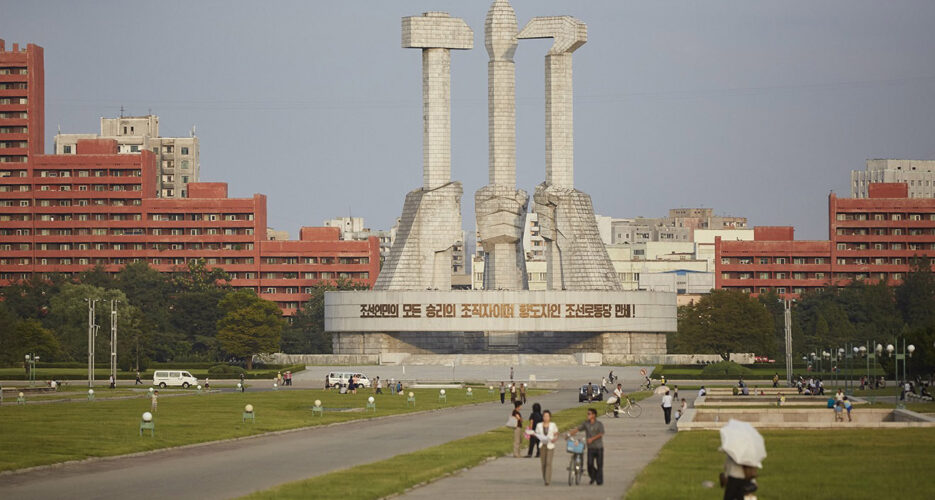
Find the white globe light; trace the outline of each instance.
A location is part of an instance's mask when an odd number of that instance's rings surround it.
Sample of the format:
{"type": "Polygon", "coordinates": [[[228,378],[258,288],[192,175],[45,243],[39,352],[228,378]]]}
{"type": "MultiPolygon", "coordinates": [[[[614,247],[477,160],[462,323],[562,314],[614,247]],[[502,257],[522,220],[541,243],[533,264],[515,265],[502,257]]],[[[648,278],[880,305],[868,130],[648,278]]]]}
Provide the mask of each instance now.
{"type": "Polygon", "coordinates": [[[853,347],[853,351],[854,353],[858,353],[860,350],[857,346],[853,347]]]}
{"type": "Polygon", "coordinates": [[[445,389],[441,389],[440,392],[441,395],[444,395],[446,393],[445,389]]]}
{"type": "Polygon", "coordinates": [[[152,413],[148,412],[144,412],[142,415],[142,420],[145,422],[151,422],[153,418],[153,417],[152,413]]]}
{"type": "Polygon", "coordinates": [[[489,386],[489,390],[493,390],[493,386],[489,386]]]}
{"type": "Polygon", "coordinates": [[[197,385],[197,389],[200,390],[202,389],[202,387],[199,383],[199,385],[197,385]]]}
{"type": "Polygon", "coordinates": [[[888,344],[886,347],[886,351],[891,354],[894,350],[895,349],[893,345],[892,344],[888,344]]]}
{"type": "Polygon", "coordinates": [[[839,354],[843,354],[844,353],[844,349],[843,348],[839,348],[838,351],[839,354]]]}
{"type": "Polygon", "coordinates": [[[470,393],[472,392],[472,388],[468,387],[470,388],[467,388],[467,392],[470,393]]]}
{"type": "Polygon", "coordinates": [[[321,401],[319,400],[315,400],[314,403],[316,407],[320,407],[321,405],[321,401]]]}
{"type": "Polygon", "coordinates": [[[916,347],[912,344],[911,344],[907,346],[907,351],[911,354],[914,352],[915,348],[916,347]]]}
{"type": "Polygon", "coordinates": [[[409,397],[414,397],[414,393],[412,392],[410,392],[408,393],[409,397]]]}
{"type": "Polygon", "coordinates": [[[882,344],[877,344],[875,348],[875,351],[879,353],[882,352],[883,348],[882,344]]]}
{"type": "Polygon", "coordinates": [[[93,395],[94,394],[94,390],[93,389],[89,389],[88,392],[89,395],[93,395]]]}
{"type": "Polygon", "coordinates": [[[245,412],[250,413],[252,413],[254,409],[253,405],[251,404],[246,404],[244,408],[245,412]]]}
{"type": "Polygon", "coordinates": [[[861,346],[860,345],[859,350],[862,354],[865,353],[866,353],[867,349],[865,346],[861,346]]]}
{"type": "Polygon", "coordinates": [[[149,390],[150,393],[153,393],[154,392],[154,388],[150,387],[149,390]]]}
{"type": "Polygon", "coordinates": [[[19,392],[18,395],[18,397],[22,398],[24,397],[24,393],[23,392],[19,392]]]}
{"type": "Polygon", "coordinates": [[[375,397],[371,396],[368,399],[369,404],[374,402],[374,398],[375,397]]]}
{"type": "Polygon", "coordinates": [[[811,352],[810,355],[811,358],[815,358],[816,357],[816,353],[815,352],[811,352]]]}
{"type": "Polygon", "coordinates": [[[274,388],[278,387],[278,384],[274,383],[273,386],[274,388]]]}
{"type": "Polygon", "coordinates": [[[237,387],[239,390],[242,386],[242,384],[240,383],[239,384],[238,382],[237,387]]]}

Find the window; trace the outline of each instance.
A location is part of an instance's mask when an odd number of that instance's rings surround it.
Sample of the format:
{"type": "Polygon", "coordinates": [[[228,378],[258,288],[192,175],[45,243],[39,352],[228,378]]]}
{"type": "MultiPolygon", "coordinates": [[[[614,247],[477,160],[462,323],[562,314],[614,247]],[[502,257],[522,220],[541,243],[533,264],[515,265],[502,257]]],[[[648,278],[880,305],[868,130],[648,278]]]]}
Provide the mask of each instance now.
{"type": "Polygon", "coordinates": [[[759,264],[769,264],[769,258],[763,257],[762,256],[759,260],[759,264]]]}
{"type": "Polygon", "coordinates": [[[721,264],[728,265],[726,264],[730,264],[730,258],[721,258],[721,264]]]}
{"type": "Polygon", "coordinates": [[[781,295],[786,294],[786,288],[782,287],[778,287],[776,290],[776,293],[781,295]]]}
{"type": "Polygon", "coordinates": [[[798,265],[802,265],[806,264],[806,259],[804,258],[794,258],[793,261],[793,263],[798,265]]]}
{"type": "Polygon", "coordinates": [[[181,147],[181,154],[184,155],[188,155],[189,153],[189,148],[187,147],[181,147]]]}
{"type": "Polygon", "coordinates": [[[63,153],[66,154],[71,154],[72,152],[72,146],[70,145],[64,145],[63,148],[63,153]]]}
{"type": "Polygon", "coordinates": [[[762,273],[758,273],[758,279],[765,280],[771,279],[770,278],[770,273],[766,272],[760,272],[762,273]]]}
{"type": "Polygon", "coordinates": [[[824,279],[825,276],[824,273],[815,273],[815,279],[824,279]]]}
{"type": "Polygon", "coordinates": [[[778,257],[780,258],[776,258],[776,263],[779,264],[786,264],[786,258],[778,257]]]}
{"type": "Polygon", "coordinates": [[[270,294],[275,294],[276,292],[276,288],[274,287],[269,287],[265,289],[265,293],[270,294]]]}

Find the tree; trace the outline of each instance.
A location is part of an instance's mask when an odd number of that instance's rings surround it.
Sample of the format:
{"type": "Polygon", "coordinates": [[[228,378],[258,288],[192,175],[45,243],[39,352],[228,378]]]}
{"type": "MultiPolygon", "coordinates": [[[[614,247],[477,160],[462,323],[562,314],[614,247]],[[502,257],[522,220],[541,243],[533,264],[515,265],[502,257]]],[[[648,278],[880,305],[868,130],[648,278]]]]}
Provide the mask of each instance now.
{"type": "Polygon", "coordinates": [[[673,351],[679,353],[717,353],[727,360],[730,352],[748,352],[761,353],[768,352],[773,341],[775,325],[773,319],[765,306],[756,299],[742,292],[731,290],[714,290],[693,305],[683,306],[678,310],[678,330],[673,339],[673,351]]]}
{"type": "Polygon", "coordinates": [[[928,257],[917,257],[912,260],[910,271],[901,285],[896,288],[895,293],[896,306],[906,325],[903,335],[907,338],[907,343],[912,343],[917,349],[909,364],[913,372],[918,373],[924,372],[931,373],[935,368],[935,276],[931,271],[932,260],[928,257]]]}
{"type": "Polygon", "coordinates": [[[217,322],[217,338],[222,349],[233,356],[245,359],[247,368],[252,370],[252,359],[254,355],[275,352],[279,347],[283,328],[285,323],[281,316],[281,312],[276,304],[257,297],[253,291],[245,289],[230,293],[219,304],[224,316],[217,322]]]}
{"type": "Polygon", "coordinates": [[[0,301],[4,302],[12,313],[19,318],[29,318],[42,319],[48,314],[52,297],[59,293],[61,287],[67,280],[63,274],[55,273],[45,279],[34,276],[27,280],[20,281],[0,288],[0,301]]]}
{"type": "MultiPolygon", "coordinates": [[[[88,347],[88,306],[86,299],[97,299],[95,323],[100,326],[95,345],[97,353],[109,352],[110,300],[118,300],[118,336],[132,337],[136,328],[133,318],[138,314],[122,291],[115,289],[106,290],[92,285],[67,283],[61,286],[61,292],[53,297],[50,302],[50,313],[43,323],[45,327],[53,331],[61,346],[63,358],[76,361],[85,360],[88,347]]],[[[118,337],[118,347],[120,342],[118,337]]]]}
{"type": "Polygon", "coordinates": [[[42,358],[50,361],[56,359],[60,352],[59,344],[52,332],[42,326],[41,322],[35,319],[26,319],[18,322],[13,326],[10,338],[6,339],[3,350],[0,354],[0,362],[7,364],[22,362],[26,353],[37,354],[42,358]]]}
{"type": "Polygon", "coordinates": [[[312,288],[309,300],[301,306],[293,318],[292,324],[287,327],[283,334],[282,345],[282,351],[286,353],[301,354],[333,353],[331,336],[324,328],[324,301],[325,293],[329,291],[352,290],[363,290],[368,288],[366,285],[348,280],[340,279],[332,283],[320,283],[312,288]]]}

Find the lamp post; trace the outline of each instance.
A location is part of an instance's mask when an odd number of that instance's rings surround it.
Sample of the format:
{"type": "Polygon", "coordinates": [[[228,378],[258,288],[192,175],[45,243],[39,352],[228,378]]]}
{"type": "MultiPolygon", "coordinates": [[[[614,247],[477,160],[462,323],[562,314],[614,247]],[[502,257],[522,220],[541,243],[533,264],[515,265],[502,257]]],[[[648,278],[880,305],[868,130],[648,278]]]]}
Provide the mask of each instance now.
{"type": "Polygon", "coordinates": [[[907,361],[911,357],[915,350],[915,346],[911,344],[907,345],[905,337],[902,340],[902,345],[900,350],[900,339],[896,338],[894,341],[895,344],[889,344],[885,347],[887,355],[895,359],[895,376],[897,388],[897,399],[896,406],[899,410],[905,408],[905,404],[900,397],[903,396],[903,385],[900,381],[899,372],[899,364],[902,360],[903,370],[903,376],[908,382],[907,361]]]}
{"type": "Polygon", "coordinates": [[[36,365],[37,361],[40,359],[39,356],[33,353],[25,354],[25,361],[27,366],[28,372],[28,377],[29,385],[33,386],[36,379],[36,373],[35,375],[36,365]]]}

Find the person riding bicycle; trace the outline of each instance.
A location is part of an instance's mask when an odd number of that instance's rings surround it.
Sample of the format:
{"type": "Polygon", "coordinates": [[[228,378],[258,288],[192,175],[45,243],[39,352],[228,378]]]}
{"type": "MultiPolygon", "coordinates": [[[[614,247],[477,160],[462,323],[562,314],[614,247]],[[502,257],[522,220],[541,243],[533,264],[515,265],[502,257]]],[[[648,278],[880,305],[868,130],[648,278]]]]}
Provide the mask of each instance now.
{"type": "Polygon", "coordinates": [[[619,419],[620,408],[622,399],[626,396],[622,389],[622,384],[617,384],[616,388],[614,389],[613,393],[616,398],[616,401],[614,405],[614,417],[619,419]]]}
{"type": "Polygon", "coordinates": [[[644,377],[644,381],[645,383],[644,385],[648,391],[652,389],[652,381],[648,375],[647,375],[645,376],[644,377]]]}

